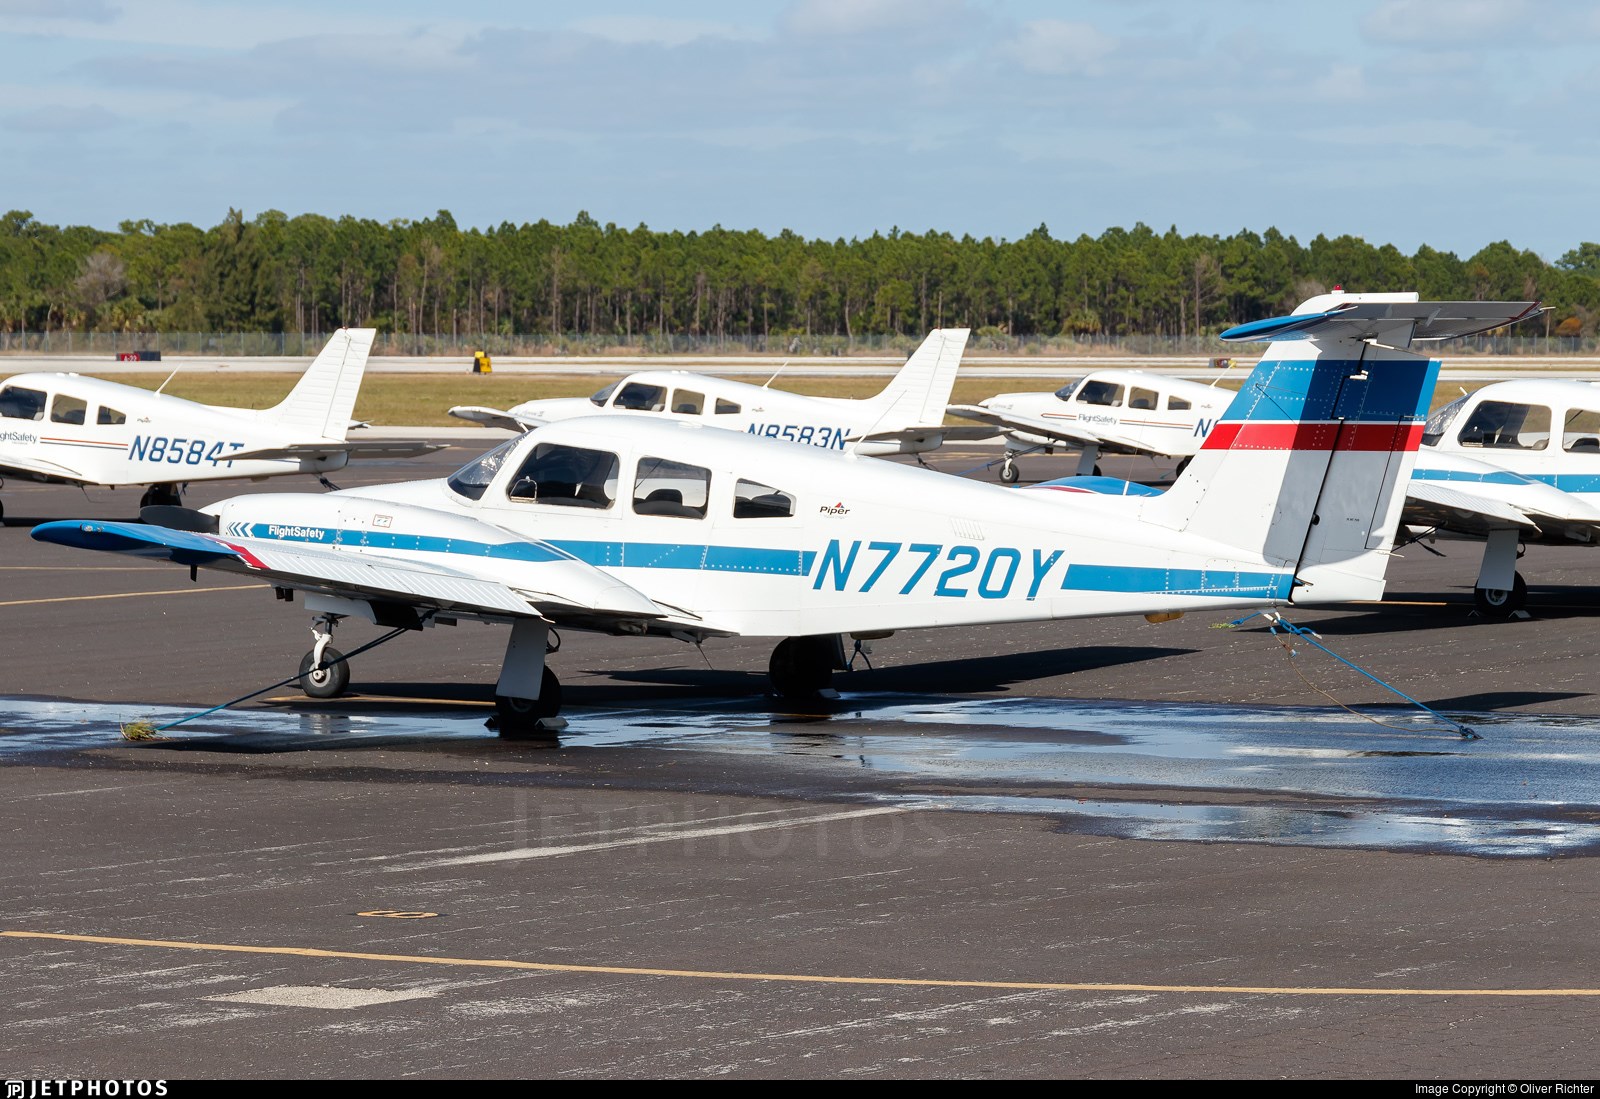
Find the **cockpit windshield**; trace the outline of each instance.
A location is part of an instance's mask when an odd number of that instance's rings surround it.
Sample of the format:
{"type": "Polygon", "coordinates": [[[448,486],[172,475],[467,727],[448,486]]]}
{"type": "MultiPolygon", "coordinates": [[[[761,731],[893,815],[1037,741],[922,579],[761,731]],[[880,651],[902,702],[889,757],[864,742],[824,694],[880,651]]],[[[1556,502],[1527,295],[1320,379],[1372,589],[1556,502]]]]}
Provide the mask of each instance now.
{"type": "Polygon", "coordinates": [[[1434,447],[1443,437],[1468,400],[1468,396],[1465,395],[1435,411],[1427,419],[1421,444],[1434,447]]]}
{"type": "Polygon", "coordinates": [[[447,483],[450,489],[458,494],[473,500],[480,500],[511,452],[521,440],[517,438],[507,441],[464,466],[448,478],[447,483]]]}
{"type": "Polygon", "coordinates": [[[1078,378],[1070,381],[1055,392],[1056,398],[1065,401],[1070,399],[1077,388],[1082,382],[1083,378],[1078,378]]]}
{"type": "Polygon", "coordinates": [[[591,402],[601,407],[605,406],[620,383],[614,382],[597,392],[589,398],[591,402]]]}

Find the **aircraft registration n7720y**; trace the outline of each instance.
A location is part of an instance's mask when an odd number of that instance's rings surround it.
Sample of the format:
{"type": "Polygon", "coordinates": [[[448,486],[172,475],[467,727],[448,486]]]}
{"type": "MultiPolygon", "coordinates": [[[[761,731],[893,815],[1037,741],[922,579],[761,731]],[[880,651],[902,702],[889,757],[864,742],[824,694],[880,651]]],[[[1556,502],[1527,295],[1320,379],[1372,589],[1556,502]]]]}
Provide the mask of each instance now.
{"type": "Polygon", "coordinates": [[[443,448],[437,445],[396,440],[348,441],[346,434],[376,330],[347,328],[334,334],[282,403],[262,410],[207,405],[128,385],[66,373],[17,374],[0,383],[0,474],[43,482],[88,485],[148,484],[141,506],[179,504],[178,485],[197,481],[264,478],[299,473],[322,475],[343,468],[352,457],[409,457],[443,448]]]}
{"type": "Polygon", "coordinates": [[[496,692],[501,732],[522,731],[557,712],[561,686],[545,662],[550,626],[698,640],[731,634],[779,638],[769,666],[775,688],[788,696],[826,689],[844,636],[936,627],[1338,601],[1379,597],[1409,475],[1437,377],[1438,362],[1404,349],[1412,342],[1497,328],[1525,313],[1527,303],[1363,301],[1245,326],[1228,335],[1274,340],[1185,473],[1162,495],[1074,493],[1069,482],[1014,489],[837,452],[678,422],[599,416],[552,424],[511,440],[446,478],[312,495],[246,495],[194,510],[152,507],[144,524],[71,521],[40,525],[32,537],[64,545],[121,552],[258,577],[289,598],[298,589],[316,618],[314,647],[300,662],[307,693],[336,694],[348,683],[348,663],[328,646],[333,624],[348,615],[399,629],[473,618],[512,626],[496,692]]]}
{"type": "Polygon", "coordinates": [[[876,456],[926,453],[948,441],[990,438],[995,430],[942,423],[968,336],[968,329],[935,329],[878,395],[862,399],[813,397],[686,371],[649,371],[632,374],[588,397],[530,400],[504,411],[476,406],[453,406],[448,414],[490,426],[522,431],[601,412],[706,425],[820,448],[876,456]]]}

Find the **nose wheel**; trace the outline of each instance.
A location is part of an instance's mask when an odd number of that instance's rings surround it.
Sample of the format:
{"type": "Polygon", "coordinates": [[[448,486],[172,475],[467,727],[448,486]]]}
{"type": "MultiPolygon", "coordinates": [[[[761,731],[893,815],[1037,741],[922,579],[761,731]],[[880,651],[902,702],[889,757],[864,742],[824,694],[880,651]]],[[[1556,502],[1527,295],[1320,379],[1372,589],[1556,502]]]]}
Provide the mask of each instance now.
{"type": "Polygon", "coordinates": [[[1008,455],[1003,462],[998,473],[998,480],[1005,484],[1014,484],[1019,480],[1020,474],[1014,460],[1008,455]]]}
{"type": "Polygon", "coordinates": [[[314,640],[314,647],[303,656],[299,666],[299,685],[306,696],[323,699],[338,697],[347,690],[350,680],[349,664],[343,653],[331,646],[332,632],[341,616],[329,614],[319,616],[311,627],[314,640]]]}

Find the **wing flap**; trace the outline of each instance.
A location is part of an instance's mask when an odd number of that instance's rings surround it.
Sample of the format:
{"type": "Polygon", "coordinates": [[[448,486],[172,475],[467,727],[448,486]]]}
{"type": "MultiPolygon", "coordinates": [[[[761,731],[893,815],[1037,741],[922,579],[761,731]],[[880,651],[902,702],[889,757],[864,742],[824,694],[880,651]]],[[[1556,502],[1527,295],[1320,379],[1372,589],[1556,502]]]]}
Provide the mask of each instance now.
{"type": "Polygon", "coordinates": [[[292,444],[232,452],[227,455],[229,460],[275,460],[282,459],[303,460],[323,460],[343,453],[354,459],[398,458],[414,457],[446,449],[448,444],[403,440],[377,440],[345,441],[330,440],[322,442],[292,444]]]}
{"type": "Polygon", "coordinates": [[[1434,482],[1412,480],[1407,487],[1402,522],[1415,526],[1430,526],[1470,534],[1485,534],[1492,530],[1512,528],[1534,533],[1540,532],[1540,526],[1527,512],[1506,502],[1466,492],[1434,482]]]}

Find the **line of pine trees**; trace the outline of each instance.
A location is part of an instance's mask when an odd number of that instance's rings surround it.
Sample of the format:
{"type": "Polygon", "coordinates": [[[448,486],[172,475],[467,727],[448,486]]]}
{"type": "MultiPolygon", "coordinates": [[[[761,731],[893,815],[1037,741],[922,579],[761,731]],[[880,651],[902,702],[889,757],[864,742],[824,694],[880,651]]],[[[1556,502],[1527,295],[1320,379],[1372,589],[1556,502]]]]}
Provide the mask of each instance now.
{"type": "Polygon", "coordinates": [[[0,332],[324,332],[343,325],[376,327],[386,332],[452,335],[585,334],[637,339],[655,334],[703,338],[917,336],[936,326],[963,326],[1020,337],[1195,336],[1275,314],[1336,284],[1350,291],[1412,289],[1435,299],[1539,299],[1549,306],[1550,335],[1594,336],[1600,316],[1600,244],[1585,241],[1552,264],[1502,241],[1465,259],[1423,245],[1412,256],[1347,235],[1301,243],[1272,229],[1223,237],[1156,232],[1141,224],[1066,241],[1053,238],[1044,225],[1015,241],[892,230],[862,239],[809,240],[786,230],[772,237],[755,230],[662,231],[602,225],[583,212],[569,224],[536,223],[463,230],[445,210],[430,219],[386,221],[264,212],[251,219],[234,209],[214,228],[127,220],[116,232],[41,224],[26,210],[0,217],[0,332]]]}

